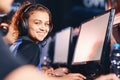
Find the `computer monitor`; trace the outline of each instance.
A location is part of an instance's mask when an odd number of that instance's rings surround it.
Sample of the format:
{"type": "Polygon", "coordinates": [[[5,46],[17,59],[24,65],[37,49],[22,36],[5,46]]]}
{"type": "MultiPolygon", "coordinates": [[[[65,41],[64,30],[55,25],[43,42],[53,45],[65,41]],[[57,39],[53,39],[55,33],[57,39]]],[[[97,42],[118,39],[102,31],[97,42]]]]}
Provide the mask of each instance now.
{"type": "Polygon", "coordinates": [[[81,24],[80,29],[80,31],[77,42],[75,47],[74,54],[72,62],[73,66],[75,64],[79,64],[83,63],[81,64],[91,61],[97,61],[101,60],[102,55],[106,52],[106,48],[110,39],[110,36],[112,28],[113,21],[114,19],[115,9],[111,9],[104,12],[104,13],[98,16],[94,17],[94,18],[87,21],[81,24]]]}
{"type": "Polygon", "coordinates": [[[54,54],[53,60],[53,64],[57,64],[55,63],[62,64],[67,64],[68,63],[68,59],[69,55],[71,42],[72,41],[72,37],[71,30],[72,32],[72,27],[67,27],[69,28],[66,28],[61,31],[57,33],[56,32],[55,41],[54,54]]]}

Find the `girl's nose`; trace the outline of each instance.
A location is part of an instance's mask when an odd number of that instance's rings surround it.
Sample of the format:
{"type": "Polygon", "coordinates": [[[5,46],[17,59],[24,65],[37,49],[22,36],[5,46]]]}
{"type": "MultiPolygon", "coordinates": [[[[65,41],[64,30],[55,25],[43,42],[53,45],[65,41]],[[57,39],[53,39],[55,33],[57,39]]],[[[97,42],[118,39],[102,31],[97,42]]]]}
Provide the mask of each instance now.
{"type": "Polygon", "coordinates": [[[45,25],[43,23],[40,27],[39,25],[39,29],[44,30],[45,29],[45,25]]]}

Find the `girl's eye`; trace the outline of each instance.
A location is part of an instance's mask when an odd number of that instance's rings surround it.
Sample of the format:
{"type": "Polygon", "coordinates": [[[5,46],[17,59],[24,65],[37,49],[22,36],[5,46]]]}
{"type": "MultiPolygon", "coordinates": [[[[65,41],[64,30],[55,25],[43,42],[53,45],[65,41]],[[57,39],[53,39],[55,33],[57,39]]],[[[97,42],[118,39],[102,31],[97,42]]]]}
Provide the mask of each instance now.
{"type": "Polygon", "coordinates": [[[46,27],[50,27],[50,24],[45,24],[46,27]]]}
{"type": "Polygon", "coordinates": [[[40,24],[40,22],[35,22],[35,24],[40,24]]]}

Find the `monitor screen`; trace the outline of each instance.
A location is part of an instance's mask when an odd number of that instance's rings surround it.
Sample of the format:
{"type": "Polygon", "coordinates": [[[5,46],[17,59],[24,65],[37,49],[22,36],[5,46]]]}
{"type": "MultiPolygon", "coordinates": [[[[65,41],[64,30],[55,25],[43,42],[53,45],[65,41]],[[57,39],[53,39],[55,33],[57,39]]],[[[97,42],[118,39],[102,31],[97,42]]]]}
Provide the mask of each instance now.
{"type": "Polygon", "coordinates": [[[72,28],[70,27],[69,27],[65,29],[57,33],[56,32],[55,43],[54,54],[53,63],[65,63],[65,65],[68,61],[69,50],[72,34],[71,36],[71,32],[72,28]]]}
{"type": "Polygon", "coordinates": [[[75,49],[72,63],[73,64],[83,63],[89,61],[93,61],[100,60],[104,49],[103,48],[105,45],[106,41],[108,41],[108,39],[109,39],[112,27],[113,19],[113,12],[115,11],[111,10],[108,10],[110,11],[106,11],[105,13],[95,17],[94,18],[87,21],[81,24],[80,28],[80,32],[78,38],[75,49]]]}

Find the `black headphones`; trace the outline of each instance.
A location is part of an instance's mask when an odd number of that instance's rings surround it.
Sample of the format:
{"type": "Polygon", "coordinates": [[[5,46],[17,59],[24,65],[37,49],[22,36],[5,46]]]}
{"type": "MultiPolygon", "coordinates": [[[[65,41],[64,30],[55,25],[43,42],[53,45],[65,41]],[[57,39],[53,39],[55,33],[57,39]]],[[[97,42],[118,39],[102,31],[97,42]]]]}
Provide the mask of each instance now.
{"type": "Polygon", "coordinates": [[[28,22],[26,17],[27,15],[26,14],[29,9],[34,5],[30,4],[28,5],[24,8],[23,8],[22,12],[21,16],[22,14],[22,18],[20,18],[20,19],[17,24],[18,24],[18,28],[20,32],[20,36],[24,36],[28,34],[28,22]]]}

